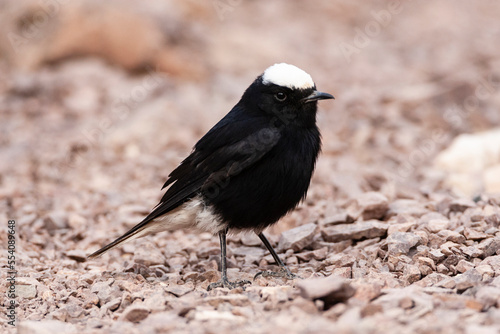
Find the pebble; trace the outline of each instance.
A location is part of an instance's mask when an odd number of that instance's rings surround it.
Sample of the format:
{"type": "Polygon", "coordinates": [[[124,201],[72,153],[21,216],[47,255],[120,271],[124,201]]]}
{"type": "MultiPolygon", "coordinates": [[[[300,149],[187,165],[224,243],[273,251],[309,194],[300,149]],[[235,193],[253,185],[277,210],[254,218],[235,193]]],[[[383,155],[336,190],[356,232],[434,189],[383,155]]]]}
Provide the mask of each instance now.
{"type": "Polygon", "coordinates": [[[328,253],[328,247],[323,247],[312,251],[308,251],[296,254],[296,257],[302,261],[307,262],[313,259],[320,261],[325,259],[327,257],[328,253]]]}
{"type": "Polygon", "coordinates": [[[16,283],[16,296],[20,298],[27,299],[32,299],[36,298],[37,294],[37,289],[36,285],[17,285],[16,283]]]}
{"type": "Polygon", "coordinates": [[[398,215],[407,215],[415,217],[420,217],[429,212],[430,211],[426,208],[419,202],[415,200],[403,199],[399,199],[389,204],[389,209],[387,213],[387,217],[398,215]]]}
{"type": "Polygon", "coordinates": [[[319,299],[323,301],[326,309],[327,309],[337,303],[346,301],[354,295],[355,290],[346,279],[337,277],[329,276],[322,278],[313,278],[304,280],[297,283],[298,288],[300,289],[300,293],[302,297],[311,300],[319,299]]]}
{"type": "Polygon", "coordinates": [[[78,262],[85,262],[87,259],[87,254],[82,250],[71,250],[64,253],[69,258],[74,260],[78,262]]]}
{"type": "Polygon", "coordinates": [[[388,209],[388,200],[386,196],[378,192],[368,192],[360,195],[356,200],[361,209],[361,214],[364,220],[377,219],[383,218],[388,209]]]}
{"type": "Polygon", "coordinates": [[[473,264],[469,262],[464,260],[460,260],[456,266],[456,269],[461,273],[463,273],[472,268],[474,268],[474,266],[473,264]]]}
{"type": "Polygon", "coordinates": [[[144,265],[147,267],[157,265],[161,265],[165,264],[166,260],[165,256],[163,254],[159,248],[151,242],[145,242],[139,247],[135,248],[133,259],[134,262],[140,264],[144,265]]]}
{"type": "Polygon", "coordinates": [[[447,230],[448,229],[443,229],[437,233],[437,235],[443,238],[447,241],[451,241],[455,243],[460,244],[465,243],[466,239],[465,236],[455,231],[447,230]]]}
{"type": "Polygon", "coordinates": [[[78,333],[76,326],[70,323],[60,321],[56,320],[52,320],[34,321],[27,320],[19,322],[17,334],[41,334],[62,333],[69,334],[78,333]]]}
{"type": "Polygon", "coordinates": [[[374,238],[384,236],[387,232],[388,225],[380,222],[376,220],[371,220],[363,222],[358,222],[351,224],[347,224],[337,225],[329,227],[325,227],[321,232],[324,239],[329,242],[335,242],[352,239],[357,240],[365,238],[374,238]]]}
{"type": "Polygon", "coordinates": [[[127,307],[123,313],[120,318],[123,320],[129,321],[130,322],[137,323],[147,318],[150,312],[150,309],[144,306],[140,305],[132,305],[128,307],[127,307]]]}
{"type": "Polygon", "coordinates": [[[431,219],[427,224],[427,229],[432,233],[437,233],[443,230],[447,230],[450,225],[450,221],[447,219],[431,219]]]}
{"type": "Polygon", "coordinates": [[[327,217],[322,219],[321,221],[321,225],[325,226],[342,224],[346,224],[353,223],[355,220],[346,212],[341,212],[343,213],[338,213],[327,217]]]}
{"type": "Polygon", "coordinates": [[[479,287],[475,295],[475,296],[479,302],[480,302],[484,305],[486,309],[496,306],[496,307],[500,307],[500,289],[499,287],[487,286],[481,286],[483,287],[479,287]]]}
{"type": "Polygon", "coordinates": [[[477,285],[482,279],[482,275],[475,268],[471,268],[462,274],[457,275],[454,279],[455,281],[457,290],[462,291],[477,285]]]}
{"type": "Polygon", "coordinates": [[[391,255],[407,254],[411,248],[416,246],[421,242],[421,238],[417,234],[409,232],[397,232],[388,236],[387,240],[388,246],[388,250],[391,255]]]}
{"type": "Polygon", "coordinates": [[[278,251],[285,251],[291,248],[294,252],[298,252],[309,246],[312,242],[317,230],[317,225],[313,223],[302,225],[284,232],[281,235],[278,246],[278,251]]]}

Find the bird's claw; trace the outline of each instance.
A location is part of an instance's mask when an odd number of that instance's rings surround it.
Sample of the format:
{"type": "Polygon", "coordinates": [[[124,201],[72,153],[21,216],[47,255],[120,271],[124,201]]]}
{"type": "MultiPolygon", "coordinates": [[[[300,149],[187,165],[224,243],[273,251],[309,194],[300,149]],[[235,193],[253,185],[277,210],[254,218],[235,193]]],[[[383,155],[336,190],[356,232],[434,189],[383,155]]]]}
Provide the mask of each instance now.
{"type": "Polygon", "coordinates": [[[254,280],[258,278],[259,276],[266,277],[275,277],[284,278],[288,280],[292,280],[297,278],[301,278],[299,276],[293,273],[286,267],[281,267],[279,271],[275,272],[266,270],[258,273],[254,276],[254,280]]]}
{"type": "Polygon", "coordinates": [[[217,282],[209,284],[206,291],[210,291],[216,288],[227,288],[231,290],[232,289],[240,287],[244,290],[246,284],[251,284],[251,282],[247,280],[243,280],[232,282],[228,280],[226,280],[222,279],[217,282]]]}

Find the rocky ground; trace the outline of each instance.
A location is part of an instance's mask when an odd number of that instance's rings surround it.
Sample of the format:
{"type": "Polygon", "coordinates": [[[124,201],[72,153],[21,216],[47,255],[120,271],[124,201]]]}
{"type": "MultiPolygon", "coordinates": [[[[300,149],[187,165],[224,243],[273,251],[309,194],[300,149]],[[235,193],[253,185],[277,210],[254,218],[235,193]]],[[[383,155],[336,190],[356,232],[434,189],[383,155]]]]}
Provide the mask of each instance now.
{"type": "MultiPolygon", "coordinates": [[[[0,221],[2,282],[0,286],[2,331],[10,333],[268,333],[436,333],[491,334],[500,332],[500,55],[498,48],[500,5],[495,2],[391,2],[379,1],[374,3],[323,1],[312,6],[296,1],[216,1],[204,3],[191,1],[93,1],[69,2],[7,1],[0,5],[0,115],[0,221]],[[231,108],[251,81],[269,65],[285,60],[310,72],[320,90],[335,94],[336,100],[321,103],[318,121],[323,137],[323,149],[306,202],[266,232],[282,258],[301,279],[256,278],[246,289],[206,291],[207,286],[218,279],[219,246],[217,236],[180,231],[164,233],[132,242],[96,260],[86,261],[86,256],[136,224],[160,200],[160,188],[169,172],[186,156],[197,139],[231,108]],[[8,325],[8,221],[14,219],[16,236],[16,327],[8,325]]],[[[231,235],[228,246],[229,278],[250,280],[261,270],[275,268],[272,257],[253,234],[231,235]]]]}

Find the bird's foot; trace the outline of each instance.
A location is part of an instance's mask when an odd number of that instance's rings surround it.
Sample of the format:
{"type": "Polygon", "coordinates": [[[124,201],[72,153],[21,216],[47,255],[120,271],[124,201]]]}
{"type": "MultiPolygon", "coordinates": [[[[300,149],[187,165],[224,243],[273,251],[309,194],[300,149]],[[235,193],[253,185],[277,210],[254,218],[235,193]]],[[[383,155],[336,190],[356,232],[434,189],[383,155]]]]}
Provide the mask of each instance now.
{"type": "Polygon", "coordinates": [[[265,277],[275,277],[284,278],[288,280],[292,280],[297,278],[301,278],[297,275],[292,273],[287,267],[283,266],[284,267],[280,267],[280,270],[276,272],[266,270],[258,273],[254,276],[254,280],[260,276],[265,277]]]}
{"type": "Polygon", "coordinates": [[[243,280],[232,282],[226,279],[222,279],[217,282],[209,284],[208,288],[207,286],[207,291],[214,290],[212,289],[219,288],[226,288],[230,289],[230,290],[235,288],[242,287],[244,291],[246,283],[247,284],[251,284],[251,282],[247,280],[243,280]]]}

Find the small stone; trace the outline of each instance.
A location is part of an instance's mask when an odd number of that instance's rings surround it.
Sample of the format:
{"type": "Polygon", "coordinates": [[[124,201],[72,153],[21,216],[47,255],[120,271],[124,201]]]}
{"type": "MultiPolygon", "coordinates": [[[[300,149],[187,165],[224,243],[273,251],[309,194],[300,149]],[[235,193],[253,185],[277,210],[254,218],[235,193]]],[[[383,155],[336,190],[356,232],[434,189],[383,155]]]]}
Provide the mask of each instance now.
{"type": "Polygon", "coordinates": [[[253,232],[251,233],[242,233],[241,236],[241,243],[246,246],[259,246],[263,243],[262,242],[258,236],[254,233],[253,232]]]}
{"type": "Polygon", "coordinates": [[[439,262],[444,259],[446,255],[438,249],[431,249],[428,254],[431,259],[437,262],[439,262]]]}
{"type": "Polygon", "coordinates": [[[176,285],[178,284],[172,284],[164,288],[165,291],[177,297],[180,297],[194,290],[194,286],[190,284],[176,285]]]}
{"type": "Polygon", "coordinates": [[[409,309],[414,307],[415,306],[415,302],[414,301],[411,297],[407,296],[401,298],[398,303],[401,308],[405,309],[409,309]]]}
{"type": "Polygon", "coordinates": [[[324,312],[323,313],[322,315],[327,318],[334,320],[337,320],[339,316],[341,316],[347,309],[348,308],[346,304],[342,303],[337,303],[329,309],[324,312]]]}
{"type": "Polygon", "coordinates": [[[459,246],[459,245],[453,242],[449,241],[446,242],[440,246],[440,250],[443,254],[447,255],[451,255],[455,253],[451,250],[451,248],[455,248],[459,246]]]}
{"type": "Polygon", "coordinates": [[[141,305],[132,305],[127,308],[126,308],[121,317],[121,318],[130,322],[137,323],[147,318],[150,312],[150,309],[141,305]]]}
{"type": "Polygon", "coordinates": [[[366,301],[364,302],[369,302],[375,299],[381,295],[382,293],[382,285],[376,282],[374,283],[367,283],[360,281],[356,281],[352,284],[356,290],[354,297],[359,300],[366,301]]]}
{"type": "Polygon", "coordinates": [[[483,281],[487,281],[494,277],[495,275],[495,273],[493,269],[490,265],[478,265],[476,268],[477,271],[482,275],[482,279],[483,281]]]}
{"type": "Polygon", "coordinates": [[[475,286],[482,280],[482,276],[476,269],[472,268],[465,272],[465,273],[457,275],[454,279],[455,279],[456,285],[457,290],[462,291],[474,286],[475,286]]]}
{"type": "Polygon", "coordinates": [[[59,333],[72,334],[78,332],[76,326],[72,324],[56,320],[43,320],[41,321],[20,321],[18,329],[18,334],[40,334],[59,333]]]}
{"type": "Polygon", "coordinates": [[[500,287],[500,276],[498,276],[492,280],[491,283],[492,286],[500,287]]]}
{"type": "Polygon", "coordinates": [[[82,293],[83,301],[83,305],[82,305],[84,309],[88,309],[94,306],[97,306],[99,302],[99,299],[96,294],[91,292],[88,290],[84,290],[82,293]]]}
{"type": "Polygon", "coordinates": [[[335,304],[340,302],[344,302],[354,295],[355,290],[347,280],[337,277],[328,276],[330,277],[318,278],[314,278],[303,280],[298,282],[297,285],[300,290],[302,297],[311,300],[321,299],[325,304],[325,309],[329,308],[335,304]]]}
{"type": "Polygon", "coordinates": [[[458,244],[463,244],[465,241],[465,237],[461,234],[455,231],[447,230],[446,229],[438,232],[438,236],[443,238],[447,241],[451,241],[458,244]]]}
{"type": "Polygon", "coordinates": [[[415,200],[403,199],[399,199],[389,204],[389,209],[386,215],[388,217],[399,215],[407,215],[415,217],[420,217],[430,211],[426,208],[419,202],[415,200]]]}
{"type": "Polygon", "coordinates": [[[108,309],[112,311],[113,311],[117,310],[120,306],[122,299],[121,297],[116,297],[118,298],[115,298],[110,301],[102,306],[103,309],[108,309]]]}
{"type": "Polygon", "coordinates": [[[257,247],[240,246],[232,249],[232,253],[236,256],[242,256],[246,257],[247,256],[260,258],[264,255],[266,251],[264,249],[257,247]]]}
{"type": "Polygon", "coordinates": [[[500,237],[496,237],[494,238],[489,238],[480,242],[479,246],[477,247],[483,251],[482,257],[486,258],[487,257],[498,254],[500,255],[500,237]]]}
{"type": "Polygon", "coordinates": [[[322,247],[322,248],[314,250],[315,251],[309,251],[296,254],[296,257],[302,261],[307,262],[313,259],[320,261],[325,259],[327,257],[328,253],[328,247],[322,247]]]}
{"type": "Polygon", "coordinates": [[[382,305],[376,304],[368,304],[362,308],[360,312],[361,317],[363,318],[367,317],[372,316],[378,313],[382,313],[383,312],[383,308],[382,305]]]}
{"type": "Polygon", "coordinates": [[[374,238],[384,236],[387,232],[388,225],[380,222],[376,220],[369,220],[369,221],[338,225],[333,226],[324,228],[321,233],[324,239],[329,242],[336,242],[350,239],[357,240],[365,238],[374,238]]]}
{"type": "Polygon", "coordinates": [[[387,239],[388,246],[388,250],[391,255],[396,255],[407,254],[411,248],[416,246],[422,240],[417,234],[409,232],[406,233],[402,232],[397,232],[390,235],[387,239]]]}
{"type": "Polygon", "coordinates": [[[448,228],[450,225],[450,221],[446,219],[432,219],[428,222],[427,227],[427,228],[430,232],[435,233],[448,229],[448,228]]]}
{"type": "Polygon", "coordinates": [[[500,255],[495,255],[485,258],[481,263],[481,265],[489,265],[495,272],[500,273],[500,255]]]}
{"type": "MultiPolygon", "coordinates": [[[[172,271],[181,271],[188,263],[188,258],[185,256],[178,255],[180,256],[173,256],[166,259],[167,266],[171,268],[172,271]]],[[[219,257],[220,252],[219,248],[216,253],[215,256],[219,257]]]]}
{"type": "Polygon", "coordinates": [[[352,278],[352,268],[350,267],[342,267],[338,268],[334,268],[332,271],[331,277],[332,276],[339,277],[348,279],[352,278]]]}
{"type": "Polygon", "coordinates": [[[48,314],[47,319],[52,320],[58,320],[62,322],[67,322],[68,317],[67,310],[63,308],[60,308],[48,314]]]}
{"type": "Polygon", "coordinates": [[[388,209],[388,201],[387,197],[380,193],[376,192],[369,192],[361,194],[357,199],[357,202],[361,209],[361,213],[364,220],[376,219],[380,219],[384,216],[388,209]]]}
{"type": "Polygon", "coordinates": [[[325,226],[343,224],[349,224],[354,222],[354,220],[347,212],[343,212],[330,216],[326,217],[321,221],[321,225],[325,226]]]}
{"type": "Polygon", "coordinates": [[[195,311],[194,316],[194,320],[198,322],[215,321],[219,323],[228,322],[234,324],[242,324],[247,320],[241,316],[237,316],[230,312],[226,311],[210,310],[205,310],[201,309],[195,311]]]}
{"type": "Polygon", "coordinates": [[[281,235],[278,246],[278,250],[285,251],[289,249],[293,249],[297,253],[311,244],[315,234],[317,230],[317,225],[313,223],[305,224],[284,232],[281,235]]]}
{"type": "Polygon", "coordinates": [[[444,274],[448,274],[449,270],[448,271],[448,267],[441,263],[441,264],[438,265],[437,268],[438,273],[444,274]]]}
{"type": "Polygon", "coordinates": [[[412,228],[413,227],[417,225],[416,222],[407,222],[405,223],[401,223],[389,224],[387,233],[389,236],[394,233],[401,232],[407,232],[411,230],[412,228]]]}
{"type": "Polygon", "coordinates": [[[464,260],[460,260],[456,266],[457,271],[458,271],[461,273],[463,273],[472,268],[474,268],[474,266],[473,264],[469,262],[464,260]]]}
{"type": "Polygon", "coordinates": [[[465,235],[466,239],[473,240],[480,240],[484,239],[488,237],[488,235],[482,232],[467,227],[465,228],[464,229],[464,237],[465,235]]]}
{"type": "Polygon", "coordinates": [[[52,235],[54,234],[56,230],[63,229],[65,229],[69,227],[68,222],[68,220],[66,212],[62,211],[52,211],[54,212],[50,212],[44,220],[44,226],[47,231],[52,235]]]}
{"type": "Polygon", "coordinates": [[[449,210],[452,212],[464,212],[466,209],[475,207],[476,205],[477,204],[472,201],[467,199],[461,198],[460,199],[456,199],[452,200],[449,206],[449,210]]]}
{"type": "Polygon", "coordinates": [[[410,284],[420,280],[421,276],[421,273],[418,267],[419,266],[409,264],[404,267],[403,274],[404,279],[406,279],[410,284]]]}
{"type": "MultiPolygon", "coordinates": [[[[499,328],[498,326],[487,326],[476,324],[468,324],[465,329],[465,334],[498,334],[499,328]]],[[[495,181],[499,179],[495,177],[495,179],[495,181]]],[[[496,174],[495,176],[498,174],[494,173],[496,174]]]]}
{"type": "Polygon", "coordinates": [[[91,288],[91,292],[96,293],[98,298],[99,298],[99,303],[100,305],[104,305],[110,301],[115,298],[121,297],[121,293],[120,289],[116,286],[111,287],[110,285],[110,281],[106,281],[108,282],[97,282],[93,284],[91,288]]]}
{"type": "Polygon", "coordinates": [[[68,304],[63,307],[66,311],[69,318],[73,319],[77,319],[78,318],[84,313],[84,309],[79,305],[78,305],[76,300],[72,301],[74,302],[68,304]]]}
{"type": "Polygon", "coordinates": [[[461,258],[457,255],[452,254],[447,257],[446,258],[442,263],[443,264],[449,269],[452,270],[452,267],[457,265],[461,258]]]}
{"type": "Polygon", "coordinates": [[[37,293],[37,289],[36,285],[17,285],[16,283],[16,296],[20,298],[27,299],[33,299],[36,297],[37,293]]]}
{"type": "Polygon", "coordinates": [[[85,262],[87,259],[87,255],[84,251],[80,250],[71,250],[64,253],[69,258],[76,261],[77,262],[85,262]]]}
{"type": "Polygon", "coordinates": [[[421,263],[432,268],[434,270],[436,270],[435,262],[430,258],[426,257],[419,257],[418,260],[421,263]]]}
{"type": "Polygon", "coordinates": [[[144,265],[148,267],[155,265],[160,265],[165,264],[166,260],[165,256],[163,254],[160,249],[151,242],[146,242],[135,249],[134,253],[133,262],[144,265]]]}
{"type": "MultiPolygon", "coordinates": [[[[154,313],[147,317],[140,325],[145,327],[142,328],[151,328],[153,331],[153,333],[176,333],[183,332],[179,329],[185,324],[186,319],[182,317],[171,311],[161,311],[163,312],[154,313]]],[[[147,333],[150,331],[146,330],[140,332],[147,333]]],[[[126,330],[121,333],[126,333],[126,330]]],[[[127,323],[128,327],[130,325],[127,323]]]]}
{"type": "MultiPolygon", "coordinates": [[[[219,305],[223,303],[227,303],[233,306],[245,306],[249,305],[250,301],[249,302],[248,296],[239,294],[230,294],[228,295],[222,295],[211,297],[206,297],[203,301],[214,307],[219,307],[219,305]]],[[[285,288],[289,288],[291,287],[287,287],[285,288]]],[[[275,288],[276,290],[276,287],[272,287],[275,288]]],[[[282,288],[284,287],[279,287],[282,288]]]]}
{"type": "Polygon", "coordinates": [[[356,258],[355,256],[351,254],[341,253],[335,253],[328,256],[327,261],[328,265],[333,265],[337,267],[350,267],[356,262],[356,258]]]}
{"type": "Polygon", "coordinates": [[[425,265],[418,265],[418,268],[422,276],[424,277],[432,273],[433,273],[433,269],[429,266],[425,265]]]}
{"type": "Polygon", "coordinates": [[[470,258],[477,258],[483,255],[484,253],[476,246],[463,246],[459,248],[462,253],[470,258]]]}
{"type": "Polygon", "coordinates": [[[414,284],[416,285],[426,287],[436,286],[437,285],[444,280],[450,278],[446,275],[444,275],[436,272],[432,272],[432,273],[428,275],[419,281],[414,284]]]}
{"type": "Polygon", "coordinates": [[[277,304],[286,302],[291,299],[292,293],[292,288],[289,286],[280,286],[276,287],[263,287],[260,293],[261,297],[263,301],[269,301],[275,308],[277,304]]]}
{"type": "Polygon", "coordinates": [[[481,302],[485,307],[487,309],[493,306],[500,306],[500,288],[491,286],[481,286],[483,287],[479,287],[478,291],[477,291],[475,296],[479,302],[481,302]]]}

